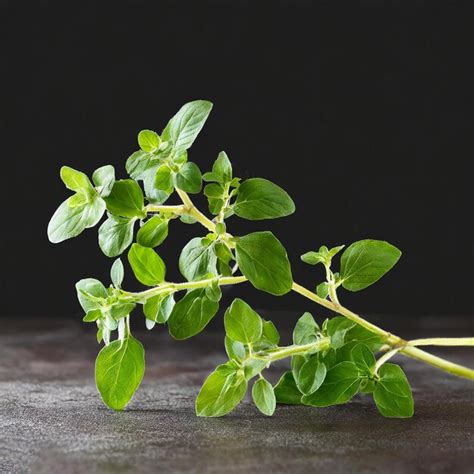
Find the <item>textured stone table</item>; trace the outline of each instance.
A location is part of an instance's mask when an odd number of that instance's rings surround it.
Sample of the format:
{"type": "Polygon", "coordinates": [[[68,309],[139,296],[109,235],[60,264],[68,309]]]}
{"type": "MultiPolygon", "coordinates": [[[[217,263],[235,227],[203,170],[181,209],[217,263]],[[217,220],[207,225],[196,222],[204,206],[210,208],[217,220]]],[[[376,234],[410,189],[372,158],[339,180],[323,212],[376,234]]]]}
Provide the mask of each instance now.
{"type": "MultiPolygon", "coordinates": [[[[451,376],[411,360],[400,359],[412,383],[416,407],[415,418],[408,420],[387,420],[379,416],[369,397],[358,397],[348,405],[325,409],[279,406],[274,417],[266,418],[247,400],[233,413],[221,419],[201,419],[194,415],[194,400],[201,382],[209,371],[224,359],[221,334],[215,331],[184,342],[173,342],[163,329],[137,335],[144,343],[147,353],[147,368],[144,382],[126,411],[119,413],[110,412],[102,404],[94,386],[93,365],[98,347],[95,343],[93,328],[70,321],[2,319],[0,336],[0,472],[68,473],[121,472],[222,472],[297,473],[399,472],[472,473],[474,469],[474,450],[472,434],[474,383],[451,376]]],[[[389,328],[407,337],[418,337],[423,326],[425,336],[441,335],[441,328],[450,327],[450,335],[463,335],[467,331],[472,333],[472,320],[465,318],[407,319],[401,326],[389,328]]],[[[447,355],[454,361],[474,366],[473,350],[456,348],[435,352],[447,355]]],[[[275,381],[283,367],[271,371],[270,378],[275,381]]]]}

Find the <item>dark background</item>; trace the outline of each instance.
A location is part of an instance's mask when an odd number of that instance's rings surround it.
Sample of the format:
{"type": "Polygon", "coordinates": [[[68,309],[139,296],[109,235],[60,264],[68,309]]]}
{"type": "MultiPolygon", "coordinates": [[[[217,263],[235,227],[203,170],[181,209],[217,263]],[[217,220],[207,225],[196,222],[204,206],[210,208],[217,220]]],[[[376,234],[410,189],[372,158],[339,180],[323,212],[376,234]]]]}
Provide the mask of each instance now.
{"type": "MultiPolygon", "coordinates": [[[[473,75],[472,10],[468,1],[378,1],[262,2],[250,1],[160,2],[156,1],[66,2],[0,1],[2,166],[1,315],[79,317],[73,284],[82,277],[93,276],[106,280],[111,262],[98,249],[96,229],[55,247],[47,241],[46,226],[51,215],[67,194],[57,174],[63,163],[89,173],[100,165],[115,164],[118,177],[125,177],[125,158],[136,149],[136,133],[143,128],[161,129],[184,102],[203,97],[216,104],[209,120],[189,156],[206,171],[221,149],[227,151],[233,162],[236,176],[263,176],[280,184],[294,197],[298,213],[282,220],[252,223],[233,218],[227,224],[234,235],[260,229],[272,229],[287,247],[292,262],[295,280],[311,287],[322,279],[321,269],[299,263],[299,255],[322,244],[336,245],[364,238],[386,239],[403,250],[402,260],[388,276],[365,292],[342,296],[342,300],[363,312],[406,315],[472,312],[472,139],[473,75]]],[[[239,294],[257,307],[319,310],[297,295],[276,298],[244,285],[230,290],[228,297],[239,294]]],[[[180,249],[191,236],[202,235],[201,227],[172,224],[168,241],[158,249],[167,262],[169,278],[178,278],[176,267],[180,249]]]]}

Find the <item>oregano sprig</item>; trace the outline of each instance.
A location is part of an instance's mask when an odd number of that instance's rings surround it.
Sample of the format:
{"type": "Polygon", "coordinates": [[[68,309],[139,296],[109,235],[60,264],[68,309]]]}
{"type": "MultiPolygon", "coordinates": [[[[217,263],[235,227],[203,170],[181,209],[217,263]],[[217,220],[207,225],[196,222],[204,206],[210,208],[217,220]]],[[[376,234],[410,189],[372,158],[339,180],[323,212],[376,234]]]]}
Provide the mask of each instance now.
{"type": "Polygon", "coordinates": [[[285,217],[296,211],[293,200],[281,187],[264,178],[243,179],[236,177],[227,153],[220,151],[210,171],[202,174],[198,165],[188,159],[188,151],[208,118],[213,104],[199,99],[184,105],[171,119],[160,134],[152,130],[142,130],[138,135],[138,148],[126,161],[127,178],[116,179],[114,167],[107,165],[95,170],[91,179],[84,173],[65,166],[59,175],[72,194],[57,209],[48,226],[49,240],[55,243],[71,238],[96,225],[106,216],[98,231],[98,243],[104,254],[112,259],[109,287],[94,278],[81,279],[76,285],[77,295],[85,314],[83,320],[97,324],[97,341],[105,343],[96,360],[96,384],[105,404],[115,410],[122,410],[130,401],[141,382],[145,368],[144,346],[131,334],[131,314],[141,306],[148,330],[166,324],[171,336],[179,340],[190,338],[202,331],[220,310],[221,286],[248,282],[257,289],[278,296],[293,291],[338,314],[319,325],[310,313],[304,313],[295,324],[292,345],[281,346],[279,332],[271,321],[263,319],[246,301],[236,298],[224,313],[226,362],[218,366],[205,381],[196,399],[196,413],[200,416],[220,416],[234,410],[250,388],[255,406],[266,416],[272,415],[278,403],[323,407],[347,403],[356,395],[372,396],[378,411],[385,417],[412,417],[414,410],[413,396],[407,379],[401,367],[388,361],[397,354],[411,357],[458,376],[474,380],[474,371],[421,350],[418,345],[474,345],[474,338],[432,338],[407,341],[371,323],[343,306],[339,300],[338,290],[359,291],[377,282],[398,262],[402,252],[386,241],[367,239],[330,248],[324,245],[301,256],[302,262],[325,267],[325,281],[315,282],[314,292],[293,281],[291,265],[284,245],[272,232],[262,231],[241,235],[230,233],[227,222],[232,216],[255,221],[285,217]],[[185,245],[179,259],[179,269],[185,281],[176,283],[166,281],[166,265],[158,250],[174,232],[178,220],[188,224],[198,223],[205,229],[185,245]],[[274,387],[264,376],[273,362],[288,358],[289,368],[274,387]],[[129,292],[122,287],[125,271],[125,260],[136,279],[147,288],[139,292],[129,292]],[[202,192],[207,199],[210,218],[196,208],[190,195],[202,192]],[[169,203],[174,195],[179,203],[169,203]],[[339,267],[333,262],[340,258],[339,267]]]}

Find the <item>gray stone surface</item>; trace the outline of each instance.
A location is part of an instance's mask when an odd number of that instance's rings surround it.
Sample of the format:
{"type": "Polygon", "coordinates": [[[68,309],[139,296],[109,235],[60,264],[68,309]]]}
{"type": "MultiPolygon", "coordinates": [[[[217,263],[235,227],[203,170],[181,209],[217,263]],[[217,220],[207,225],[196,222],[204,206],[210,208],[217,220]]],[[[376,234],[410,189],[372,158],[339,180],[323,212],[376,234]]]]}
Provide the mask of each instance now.
{"type": "MultiPolygon", "coordinates": [[[[288,473],[311,472],[340,473],[356,472],[393,473],[472,473],[474,469],[474,453],[472,434],[474,384],[413,361],[400,358],[414,389],[416,415],[411,420],[388,420],[379,416],[369,397],[359,397],[346,406],[325,409],[279,406],[273,418],[262,417],[248,399],[233,413],[221,419],[201,419],[194,415],[194,400],[201,382],[209,371],[224,359],[221,334],[213,332],[179,343],[171,340],[163,329],[138,336],[144,343],[147,353],[147,368],[144,382],[126,411],[119,413],[110,412],[102,405],[93,382],[93,363],[98,348],[94,341],[93,328],[70,322],[37,319],[20,321],[2,320],[0,339],[0,472],[68,473],[177,472],[216,473],[231,472],[288,473]]],[[[443,327],[458,335],[472,331],[472,321],[467,318],[408,320],[398,330],[405,336],[418,336],[420,328],[425,327],[424,335],[439,335],[443,327]]],[[[463,364],[474,365],[472,349],[436,350],[463,364]]],[[[271,370],[270,378],[276,381],[283,366],[271,370]]]]}

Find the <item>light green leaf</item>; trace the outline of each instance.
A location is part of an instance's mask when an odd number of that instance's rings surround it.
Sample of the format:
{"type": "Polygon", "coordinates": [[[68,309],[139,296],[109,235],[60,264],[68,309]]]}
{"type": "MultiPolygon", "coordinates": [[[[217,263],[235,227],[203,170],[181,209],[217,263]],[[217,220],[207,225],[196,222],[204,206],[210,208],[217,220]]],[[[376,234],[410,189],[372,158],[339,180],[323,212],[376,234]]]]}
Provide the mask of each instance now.
{"type": "Polygon", "coordinates": [[[293,333],[293,340],[294,344],[302,345],[311,343],[317,341],[317,336],[320,331],[319,327],[310,312],[305,312],[299,319],[296,324],[293,333]]]}
{"type": "Polygon", "coordinates": [[[144,200],[143,193],[137,182],[131,179],[130,179],[116,181],[109,196],[105,198],[108,211],[112,214],[124,217],[132,218],[137,217],[143,218],[147,215],[144,208],[144,200]]]}
{"type": "Polygon", "coordinates": [[[126,165],[126,170],[130,177],[134,179],[146,179],[144,178],[152,173],[153,179],[159,164],[159,158],[155,155],[147,152],[141,151],[137,151],[132,154],[127,160],[126,165]]]}
{"type": "Polygon", "coordinates": [[[256,288],[267,292],[274,295],[282,295],[290,291],[293,283],[291,269],[287,254],[285,249],[278,239],[269,231],[252,233],[240,238],[237,242],[236,249],[236,254],[237,262],[241,271],[256,288]]]}
{"type": "Polygon", "coordinates": [[[276,406],[276,399],[272,385],[268,381],[263,378],[259,378],[254,384],[252,390],[252,397],[255,404],[260,411],[265,415],[270,416],[274,413],[276,406]]]}
{"type": "Polygon", "coordinates": [[[316,291],[317,295],[321,298],[326,299],[329,293],[329,286],[327,282],[322,282],[316,287],[316,291]]]}
{"type": "Polygon", "coordinates": [[[159,190],[167,191],[173,188],[173,174],[169,166],[165,165],[161,165],[158,169],[156,173],[154,183],[154,187],[159,190]]]}
{"type": "Polygon", "coordinates": [[[260,345],[262,343],[268,346],[274,346],[278,345],[280,340],[280,336],[277,329],[272,321],[263,321],[262,335],[260,340],[258,341],[260,345]]]}
{"type": "Polygon", "coordinates": [[[201,192],[202,182],[201,172],[199,168],[195,163],[191,162],[187,162],[182,166],[180,170],[177,174],[175,178],[176,187],[186,192],[194,194],[201,192]]]}
{"type": "Polygon", "coordinates": [[[290,215],[295,211],[295,206],[293,201],[289,195],[281,188],[275,184],[265,179],[259,178],[252,178],[245,181],[240,185],[238,195],[234,207],[234,211],[237,216],[251,220],[258,220],[278,218],[290,215]]]}
{"type": "Polygon", "coordinates": [[[351,358],[361,372],[368,375],[372,375],[375,367],[376,361],[374,356],[372,352],[368,346],[364,344],[359,343],[354,346],[351,351],[351,358]]]}
{"type": "Polygon", "coordinates": [[[88,177],[83,173],[67,166],[63,166],[60,171],[60,176],[66,187],[71,190],[85,195],[89,195],[94,192],[93,187],[88,177]]]}
{"type": "Polygon", "coordinates": [[[232,361],[218,366],[215,371],[210,374],[205,381],[200,391],[196,400],[196,413],[199,416],[214,417],[222,416],[231,411],[238,405],[245,395],[247,388],[247,381],[241,371],[236,368],[235,364],[232,361]]]}
{"type": "Polygon", "coordinates": [[[116,288],[120,288],[122,284],[124,277],[124,267],[122,262],[120,258],[117,258],[114,262],[111,268],[110,274],[112,283],[116,288]]]}
{"type": "Polygon", "coordinates": [[[67,200],[62,203],[53,215],[48,225],[48,238],[53,243],[58,243],[77,236],[85,229],[95,226],[101,219],[105,211],[105,202],[95,193],[90,201],[84,204],[73,207],[69,205],[67,200]]]}
{"type": "MultiPolygon", "coordinates": [[[[232,166],[230,161],[226,153],[223,151],[219,153],[218,157],[215,161],[212,168],[212,172],[206,173],[202,178],[206,181],[214,181],[218,183],[224,184],[232,180],[232,166]]],[[[216,196],[208,196],[211,197],[218,197],[216,196]]]]}
{"type": "Polygon", "coordinates": [[[356,394],[360,386],[361,378],[357,366],[352,362],[346,361],[338,364],[327,371],[326,377],[319,389],[310,395],[305,395],[302,399],[303,403],[312,406],[323,407],[346,403],[356,394]]]}
{"type": "Polygon", "coordinates": [[[342,286],[346,289],[352,291],[358,291],[368,287],[377,281],[394,266],[401,256],[400,250],[387,242],[367,239],[356,242],[349,246],[342,255],[341,260],[341,270],[342,286]]]}
{"type": "Polygon", "coordinates": [[[168,234],[168,220],[164,219],[159,216],[154,216],[146,222],[139,230],[137,234],[137,241],[141,246],[153,248],[159,245],[167,238],[168,234]]]}
{"type": "Polygon", "coordinates": [[[143,310],[146,318],[154,322],[158,323],[163,324],[167,322],[170,316],[175,304],[173,293],[168,295],[157,295],[148,299],[144,305],[143,310]]]}
{"type": "Polygon", "coordinates": [[[138,143],[141,149],[146,152],[152,152],[157,151],[159,147],[161,142],[159,135],[155,132],[150,130],[141,130],[138,135],[138,143]]]}
{"type": "Polygon", "coordinates": [[[100,307],[99,300],[107,298],[107,291],[102,283],[98,280],[91,278],[86,278],[88,279],[83,279],[76,283],[75,288],[76,286],[77,296],[80,304],[83,309],[86,313],[92,310],[99,309],[100,307]]]}
{"type": "Polygon", "coordinates": [[[357,324],[352,321],[346,318],[341,316],[336,317],[332,318],[327,322],[326,330],[327,334],[331,339],[331,348],[338,349],[342,347],[346,341],[346,334],[357,324]]]}
{"type": "Polygon", "coordinates": [[[110,308],[110,314],[113,319],[118,320],[127,316],[135,309],[136,305],[135,303],[125,302],[120,302],[120,301],[116,303],[110,308]]]}
{"type": "Polygon", "coordinates": [[[320,252],[310,251],[300,256],[301,260],[306,263],[311,265],[315,265],[320,263],[324,264],[326,262],[325,258],[320,252]]]}
{"type": "Polygon", "coordinates": [[[218,302],[221,300],[222,296],[222,292],[217,280],[214,280],[210,285],[205,288],[206,295],[209,299],[213,301],[218,302]]]}
{"type": "Polygon", "coordinates": [[[379,411],[383,416],[393,418],[408,418],[413,416],[414,412],[414,402],[410,386],[405,374],[399,366],[391,363],[387,363],[382,365],[379,371],[380,378],[376,383],[375,389],[373,393],[374,400],[379,411]]]}
{"type": "Polygon", "coordinates": [[[136,219],[123,218],[118,216],[109,215],[108,219],[100,226],[98,233],[99,246],[105,255],[109,257],[115,257],[119,255],[130,246],[133,240],[133,232],[134,224],[136,219]]]}
{"type": "Polygon", "coordinates": [[[149,286],[155,286],[164,281],[166,270],[165,264],[159,255],[152,249],[144,247],[138,244],[134,243],[128,253],[128,259],[135,276],[142,284],[149,286]]]}
{"type": "Polygon", "coordinates": [[[230,359],[234,359],[241,360],[245,358],[246,354],[245,345],[240,342],[234,341],[227,336],[226,335],[224,340],[226,352],[230,359]]]}
{"type": "Polygon", "coordinates": [[[225,313],[224,320],[226,335],[232,339],[232,340],[241,342],[245,344],[253,343],[259,340],[262,334],[263,324],[261,317],[245,302],[237,297],[232,303],[225,313]]]}
{"type": "Polygon", "coordinates": [[[212,108],[212,103],[204,100],[196,100],[185,104],[169,122],[164,130],[161,137],[163,141],[170,141],[177,150],[186,150],[190,148],[206,121],[212,108]]]}
{"type": "Polygon", "coordinates": [[[121,410],[128,404],[142,380],[145,368],[144,349],[141,343],[132,336],[128,336],[123,341],[117,340],[104,347],[100,352],[96,360],[96,384],[98,389],[105,404],[109,407],[115,410],[121,410]]]}
{"type": "Polygon", "coordinates": [[[214,249],[214,245],[203,242],[202,238],[197,237],[192,239],[183,249],[179,258],[179,268],[182,275],[189,281],[193,281],[201,279],[210,273],[216,275],[217,271],[216,265],[217,259],[214,249]]]}
{"type": "Polygon", "coordinates": [[[96,186],[99,193],[102,197],[108,197],[113,187],[115,180],[115,171],[113,165],[105,165],[95,170],[92,177],[95,186],[96,186]]]}
{"type": "Polygon", "coordinates": [[[218,303],[209,299],[206,295],[204,288],[200,288],[191,291],[184,296],[174,307],[168,321],[169,332],[173,338],[180,340],[189,338],[201,332],[214,316],[217,312],[219,305],[218,303]]]}
{"type": "Polygon", "coordinates": [[[287,370],[282,376],[274,388],[275,398],[276,396],[276,402],[280,404],[297,405],[301,404],[302,393],[299,390],[297,386],[292,372],[287,370]]]}
{"type": "Polygon", "coordinates": [[[94,309],[96,310],[91,310],[87,312],[85,316],[83,318],[83,322],[94,322],[101,318],[102,317],[102,313],[100,309],[94,309]]]}
{"type": "Polygon", "coordinates": [[[310,395],[320,388],[324,381],[327,373],[326,367],[324,363],[320,362],[317,355],[314,355],[304,362],[300,369],[296,378],[296,382],[299,390],[306,395],[310,395]]]}

